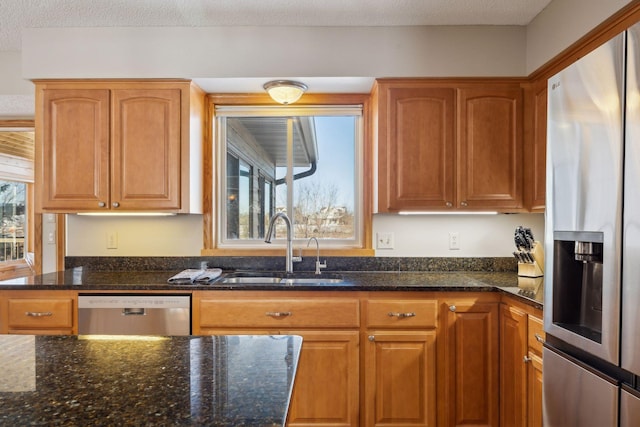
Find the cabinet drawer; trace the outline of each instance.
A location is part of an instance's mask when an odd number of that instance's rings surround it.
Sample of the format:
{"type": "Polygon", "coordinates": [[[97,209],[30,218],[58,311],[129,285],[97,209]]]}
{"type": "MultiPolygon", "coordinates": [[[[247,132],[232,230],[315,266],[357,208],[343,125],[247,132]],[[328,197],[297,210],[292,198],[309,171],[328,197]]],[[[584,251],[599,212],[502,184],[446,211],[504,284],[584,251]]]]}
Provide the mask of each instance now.
{"type": "Polygon", "coordinates": [[[287,299],[233,300],[213,300],[202,299],[199,305],[201,327],[259,328],[284,327],[315,328],[359,328],[359,301],[355,299],[334,299],[302,300],[287,299]]]}
{"type": "Polygon", "coordinates": [[[373,300],[366,303],[367,327],[386,328],[435,328],[437,323],[437,317],[438,305],[436,300],[421,301],[409,300],[383,300],[377,301],[373,300]]]}
{"type": "Polygon", "coordinates": [[[10,329],[15,328],[29,328],[33,329],[48,328],[73,328],[73,298],[60,298],[58,299],[8,299],[8,325],[10,329]]]}
{"type": "Polygon", "coordinates": [[[542,354],[542,342],[545,338],[543,322],[540,318],[530,315],[528,317],[528,347],[536,352],[540,355],[542,354]]]}

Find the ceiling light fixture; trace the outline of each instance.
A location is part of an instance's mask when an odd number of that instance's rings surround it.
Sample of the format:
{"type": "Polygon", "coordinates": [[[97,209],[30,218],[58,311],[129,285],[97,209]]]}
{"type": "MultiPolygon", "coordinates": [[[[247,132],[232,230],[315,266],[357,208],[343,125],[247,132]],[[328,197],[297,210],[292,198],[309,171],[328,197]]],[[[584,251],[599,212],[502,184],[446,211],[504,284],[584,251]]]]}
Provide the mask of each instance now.
{"type": "Polygon", "coordinates": [[[281,104],[287,105],[296,102],[308,88],[305,84],[299,82],[288,80],[273,80],[275,81],[270,81],[264,84],[264,88],[268,93],[272,99],[281,104]]]}

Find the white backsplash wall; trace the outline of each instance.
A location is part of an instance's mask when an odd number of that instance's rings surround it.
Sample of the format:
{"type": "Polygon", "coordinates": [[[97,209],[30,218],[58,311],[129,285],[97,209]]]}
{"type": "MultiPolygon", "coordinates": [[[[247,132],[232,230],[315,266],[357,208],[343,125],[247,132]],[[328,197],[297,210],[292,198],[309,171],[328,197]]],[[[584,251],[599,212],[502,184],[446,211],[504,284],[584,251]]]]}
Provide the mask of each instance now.
{"type": "Polygon", "coordinates": [[[203,245],[203,228],[202,215],[151,216],[133,217],[67,215],[67,245],[66,252],[68,256],[199,256],[203,245]],[[107,249],[109,239],[113,241],[118,248],[107,249]]]}
{"type": "Polygon", "coordinates": [[[392,215],[375,214],[373,223],[374,235],[374,248],[376,248],[376,256],[383,257],[510,257],[515,249],[514,242],[514,229],[520,225],[531,228],[535,238],[542,242],[544,235],[544,214],[534,214],[463,215],[392,215]],[[377,237],[381,235],[385,239],[390,232],[394,249],[377,249],[377,237]],[[450,250],[450,233],[457,233],[459,250],[450,250]]]}
{"type": "MultiPolygon", "coordinates": [[[[393,249],[376,249],[376,256],[385,257],[509,257],[514,250],[513,233],[516,226],[523,225],[531,228],[536,238],[542,239],[544,230],[544,218],[542,214],[482,215],[438,215],[416,216],[386,215],[376,214],[373,222],[374,240],[378,233],[393,233],[393,249]],[[460,250],[449,250],[449,232],[458,232],[460,250]]],[[[202,245],[202,215],[182,215],[166,217],[103,217],[67,215],[67,255],[72,256],[199,256],[202,245]],[[109,235],[115,236],[117,249],[107,249],[109,235]]]]}

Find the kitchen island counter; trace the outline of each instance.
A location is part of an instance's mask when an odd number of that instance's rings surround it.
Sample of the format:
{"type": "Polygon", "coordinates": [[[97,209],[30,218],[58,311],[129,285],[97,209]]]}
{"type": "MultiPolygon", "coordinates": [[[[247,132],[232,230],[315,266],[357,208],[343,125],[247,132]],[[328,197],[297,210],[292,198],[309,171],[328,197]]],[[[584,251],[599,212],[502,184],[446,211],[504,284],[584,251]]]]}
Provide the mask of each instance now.
{"type": "Polygon", "coordinates": [[[0,361],[3,371],[0,377],[0,425],[204,425],[227,426],[284,426],[302,342],[299,336],[255,336],[247,335],[192,337],[145,337],[125,336],[86,340],[83,336],[0,335],[0,361]]]}

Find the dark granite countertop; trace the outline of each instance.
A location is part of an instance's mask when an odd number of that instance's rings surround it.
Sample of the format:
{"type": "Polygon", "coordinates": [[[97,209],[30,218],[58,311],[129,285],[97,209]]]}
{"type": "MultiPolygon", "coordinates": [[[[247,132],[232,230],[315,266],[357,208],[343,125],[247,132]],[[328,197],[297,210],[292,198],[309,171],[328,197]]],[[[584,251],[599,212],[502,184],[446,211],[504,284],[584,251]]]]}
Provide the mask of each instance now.
{"type": "Polygon", "coordinates": [[[2,364],[0,379],[0,425],[60,425],[69,426],[102,425],[136,426],[149,425],[272,426],[284,425],[302,341],[300,336],[260,336],[146,337],[146,341],[120,338],[105,340],[87,340],[80,336],[56,336],[0,335],[0,360],[2,364]]]}
{"type": "MultiPolygon", "coordinates": [[[[422,271],[334,272],[322,273],[319,277],[333,278],[338,277],[343,281],[339,283],[323,283],[319,284],[301,283],[293,284],[267,283],[224,283],[223,279],[232,272],[224,273],[219,279],[207,284],[169,284],[166,280],[180,271],[95,271],[89,268],[77,267],[65,271],[23,278],[1,281],[0,289],[44,289],[51,290],[71,289],[79,291],[119,291],[161,290],[171,292],[199,290],[289,290],[378,291],[497,291],[509,293],[538,308],[542,308],[543,300],[543,278],[531,279],[518,277],[515,272],[439,271],[422,271]]],[[[313,273],[297,273],[296,277],[314,277],[313,273]]],[[[277,274],[270,270],[263,275],[277,274]]],[[[260,275],[260,271],[250,273],[260,275]]]]}

